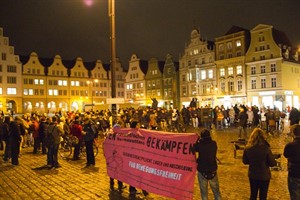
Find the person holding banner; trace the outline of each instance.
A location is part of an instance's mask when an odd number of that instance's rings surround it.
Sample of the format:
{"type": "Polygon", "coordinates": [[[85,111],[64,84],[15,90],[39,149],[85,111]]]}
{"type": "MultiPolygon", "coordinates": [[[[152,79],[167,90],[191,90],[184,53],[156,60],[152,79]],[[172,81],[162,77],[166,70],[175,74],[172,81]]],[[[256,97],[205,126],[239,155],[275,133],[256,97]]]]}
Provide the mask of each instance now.
{"type": "Polygon", "coordinates": [[[214,195],[214,199],[217,200],[222,200],[220,191],[217,173],[217,156],[216,158],[217,150],[217,145],[216,141],[212,140],[210,133],[210,131],[206,129],[205,129],[201,131],[200,135],[200,139],[195,145],[195,152],[198,153],[197,160],[198,181],[199,183],[201,195],[202,200],[207,200],[208,198],[208,184],[209,184],[211,188],[214,195]]]}

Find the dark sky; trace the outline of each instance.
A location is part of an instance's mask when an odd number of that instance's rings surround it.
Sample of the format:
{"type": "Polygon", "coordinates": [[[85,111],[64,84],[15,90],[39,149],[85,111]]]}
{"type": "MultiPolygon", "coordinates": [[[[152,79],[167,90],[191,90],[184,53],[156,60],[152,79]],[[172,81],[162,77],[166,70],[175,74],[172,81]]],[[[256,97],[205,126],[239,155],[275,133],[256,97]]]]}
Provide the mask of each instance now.
{"type": "MultiPolygon", "coordinates": [[[[123,65],[127,66],[131,55],[135,53],[142,59],[147,60],[153,56],[161,60],[165,60],[165,56],[169,53],[178,61],[179,55],[184,52],[185,43],[190,40],[190,34],[194,26],[200,29],[202,37],[211,40],[223,35],[234,25],[242,27],[250,30],[259,24],[268,24],[284,32],[295,46],[300,46],[300,0],[116,0],[116,47],[117,55],[121,60],[123,65]]],[[[19,55],[28,55],[34,51],[41,57],[51,58],[58,54],[64,59],[74,59],[81,56],[84,61],[93,61],[99,59],[108,64],[110,58],[109,21],[107,0],[94,0],[92,6],[87,6],[83,0],[0,0],[0,25],[4,30],[4,35],[10,38],[10,45],[15,46],[15,53],[19,55]]]]}

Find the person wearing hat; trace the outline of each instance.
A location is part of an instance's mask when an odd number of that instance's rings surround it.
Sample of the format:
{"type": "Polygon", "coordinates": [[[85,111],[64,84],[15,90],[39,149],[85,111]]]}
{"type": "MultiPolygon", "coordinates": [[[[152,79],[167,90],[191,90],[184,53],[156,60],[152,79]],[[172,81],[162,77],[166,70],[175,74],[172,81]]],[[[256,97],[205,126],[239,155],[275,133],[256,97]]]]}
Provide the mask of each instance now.
{"type": "Polygon", "coordinates": [[[196,144],[195,145],[195,151],[198,155],[197,156],[197,162],[198,180],[201,194],[201,198],[204,200],[208,200],[208,184],[209,184],[211,188],[214,195],[214,199],[217,200],[221,200],[221,195],[219,187],[219,183],[217,173],[217,156],[216,158],[217,150],[217,145],[216,141],[212,140],[211,135],[209,130],[205,129],[203,129],[200,134],[200,138],[196,144]]]}
{"type": "Polygon", "coordinates": [[[300,199],[300,125],[298,124],[291,127],[293,131],[294,136],[294,140],[286,145],[284,149],[284,155],[288,160],[288,187],[290,195],[290,199],[292,200],[296,200],[300,199]]]}

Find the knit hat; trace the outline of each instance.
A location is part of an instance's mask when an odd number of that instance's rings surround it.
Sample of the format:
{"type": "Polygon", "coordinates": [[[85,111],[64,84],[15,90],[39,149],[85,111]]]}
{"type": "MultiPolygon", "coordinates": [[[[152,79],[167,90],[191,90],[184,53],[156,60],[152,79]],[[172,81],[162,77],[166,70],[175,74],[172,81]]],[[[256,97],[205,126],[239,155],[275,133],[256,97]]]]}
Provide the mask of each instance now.
{"type": "Polygon", "coordinates": [[[206,138],[211,137],[210,132],[209,130],[205,129],[203,130],[202,130],[200,134],[201,138],[206,138]]]}

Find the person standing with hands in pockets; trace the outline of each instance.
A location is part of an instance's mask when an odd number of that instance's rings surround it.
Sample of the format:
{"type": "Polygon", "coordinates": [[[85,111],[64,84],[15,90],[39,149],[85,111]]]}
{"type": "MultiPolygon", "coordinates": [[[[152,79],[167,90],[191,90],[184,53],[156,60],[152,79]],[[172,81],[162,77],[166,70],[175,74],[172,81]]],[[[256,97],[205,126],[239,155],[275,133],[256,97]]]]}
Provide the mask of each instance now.
{"type": "Polygon", "coordinates": [[[212,140],[210,133],[210,131],[206,129],[205,129],[201,131],[200,135],[200,139],[195,145],[195,152],[198,153],[197,159],[198,167],[197,165],[198,176],[198,180],[200,188],[201,196],[202,200],[208,200],[208,184],[209,184],[213,192],[215,200],[222,200],[220,191],[217,173],[217,156],[216,158],[217,150],[217,145],[216,141],[212,140]]]}

